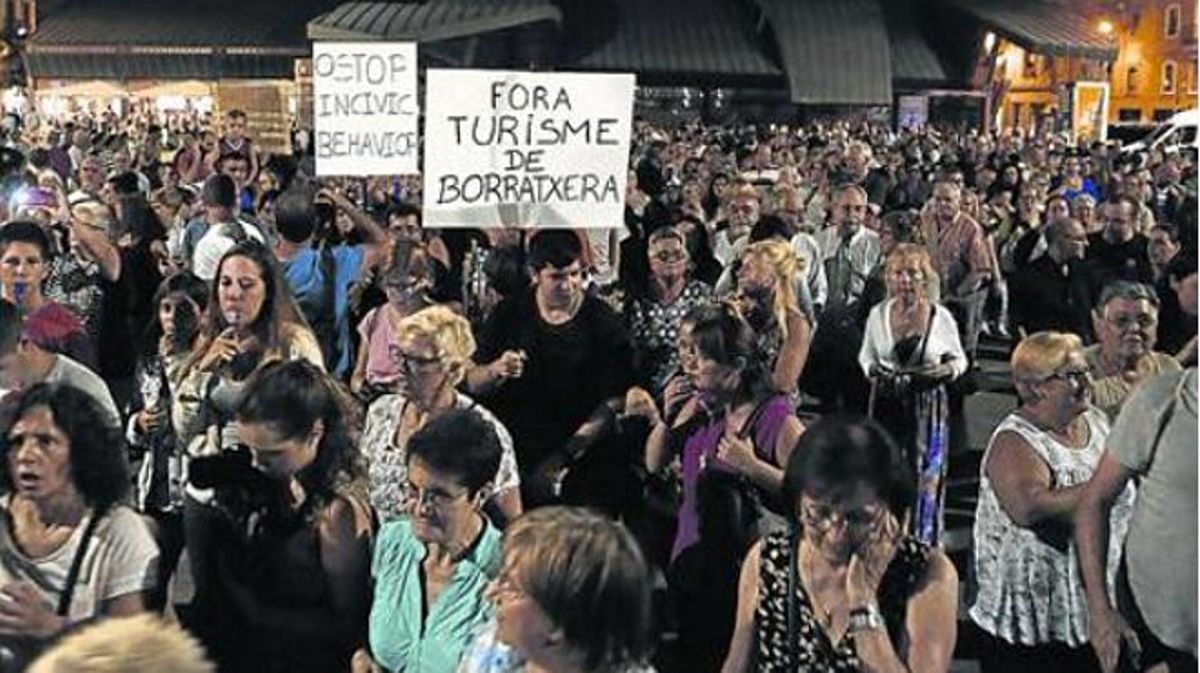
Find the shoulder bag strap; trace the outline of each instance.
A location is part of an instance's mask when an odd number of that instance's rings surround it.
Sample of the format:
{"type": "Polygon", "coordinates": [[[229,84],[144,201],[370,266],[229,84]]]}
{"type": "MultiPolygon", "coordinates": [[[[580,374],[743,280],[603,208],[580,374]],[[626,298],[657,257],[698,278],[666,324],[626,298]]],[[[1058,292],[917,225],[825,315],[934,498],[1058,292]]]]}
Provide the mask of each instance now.
{"type": "Polygon", "coordinates": [[[70,566],[63,591],[60,596],[56,611],[56,615],[64,617],[68,616],[82,564],[90,542],[101,518],[105,515],[105,509],[97,508],[93,512],[84,531],[77,550],[70,566]]]}

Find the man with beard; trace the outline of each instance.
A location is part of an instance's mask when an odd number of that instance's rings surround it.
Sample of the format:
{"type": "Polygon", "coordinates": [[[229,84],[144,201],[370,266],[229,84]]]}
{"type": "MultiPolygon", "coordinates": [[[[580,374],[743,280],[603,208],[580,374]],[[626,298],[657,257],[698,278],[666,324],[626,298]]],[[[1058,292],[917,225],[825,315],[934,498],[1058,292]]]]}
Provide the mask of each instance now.
{"type": "Polygon", "coordinates": [[[623,496],[607,477],[620,467],[611,452],[592,451],[585,466],[578,463],[610,426],[633,379],[632,345],[618,315],[601,300],[584,293],[583,245],[576,231],[547,229],[532,237],[527,256],[534,286],[501,302],[483,327],[475,359],[478,364],[467,376],[467,387],[512,432],[521,476],[523,503],[530,507],[554,502],[562,496],[579,504],[615,506],[623,496]],[[568,467],[587,478],[565,481],[568,467]]]}
{"type": "Polygon", "coordinates": [[[1146,284],[1117,281],[1105,287],[1093,316],[1098,343],[1086,349],[1084,353],[1093,378],[1094,403],[1114,420],[1125,401],[1141,382],[1163,373],[1179,371],[1181,367],[1172,356],[1154,351],[1157,330],[1159,301],[1153,289],[1146,284]]]}
{"type": "Polygon", "coordinates": [[[811,347],[807,367],[801,378],[802,388],[821,398],[827,408],[853,411],[865,411],[868,387],[855,358],[862,341],[862,329],[870,308],[862,301],[867,279],[872,277],[881,260],[881,244],[878,234],[864,226],[868,211],[868,193],[857,184],[850,183],[836,187],[831,197],[830,225],[817,233],[816,237],[826,272],[827,297],[811,347]]]}

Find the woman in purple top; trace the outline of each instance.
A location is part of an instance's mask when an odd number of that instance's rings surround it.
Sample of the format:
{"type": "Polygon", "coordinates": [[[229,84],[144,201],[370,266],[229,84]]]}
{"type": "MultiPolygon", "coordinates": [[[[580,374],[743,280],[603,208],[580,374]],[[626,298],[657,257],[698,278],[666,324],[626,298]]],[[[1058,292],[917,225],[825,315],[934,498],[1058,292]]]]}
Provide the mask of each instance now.
{"type": "Polygon", "coordinates": [[[649,404],[645,410],[654,425],[646,445],[646,468],[653,473],[665,468],[678,453],[682,469],[683,494],[669,572],[680,619],[680,637],[690,657],[715,662],[712,671],[719,667],[732,628],[739,561],[757,536],[758,502],[780,495],[784,464],[803,429],[787,396],[772,392],[770,375],[753,331],[732,304],[719,304],[696,308],[680,323],[679,350],[682,374],[674,378],[664,390],[664,412],[649,404]]]}

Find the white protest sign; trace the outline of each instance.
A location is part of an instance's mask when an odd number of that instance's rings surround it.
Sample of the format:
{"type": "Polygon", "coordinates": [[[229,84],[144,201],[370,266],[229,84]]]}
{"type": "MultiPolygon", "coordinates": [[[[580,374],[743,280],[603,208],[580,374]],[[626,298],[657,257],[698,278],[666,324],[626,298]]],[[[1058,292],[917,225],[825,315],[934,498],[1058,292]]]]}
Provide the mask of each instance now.
{"type": "Polygon", "coordinates": [[[591,74],[429,69],[426,74],[426,103],[423,202],[423,222],[429,227],[464,227],[611,228],[623,226],[635,77],[631,74],[591,74]]]}
{"type": "Polygon", "coordinates": [[[314,143],[316,171],[320,176],[349,175],[355,176],[409,174],[418,172],[418,141],[417,52],[415,43],[360,43],[316,42],[313,47],[313,93],[314,143]]]}

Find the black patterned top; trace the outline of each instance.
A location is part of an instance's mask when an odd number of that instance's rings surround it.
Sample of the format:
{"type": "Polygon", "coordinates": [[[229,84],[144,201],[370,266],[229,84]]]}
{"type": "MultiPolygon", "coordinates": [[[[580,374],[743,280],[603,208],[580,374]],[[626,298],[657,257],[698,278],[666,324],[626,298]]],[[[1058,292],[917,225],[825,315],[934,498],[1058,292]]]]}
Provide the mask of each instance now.
{"type": "Polygon", "coordinates": [[[626,305],[626,317],[635,348],[640,355],[638,381],[658,391],[679,367],[677,339],[680,321],[694,308],[712,301],[713,292],[711,287],[699,280],[690,280],[680,295],[672,303],[665,305],[647,298],[634,299],[626,305]]]}
{"type": "MultiPolygon", "coordinates": [[[[757,670],[761,673],[793,673],[797,671],[808,671],[814,673],[855,673],[862,667],[856,651],[853,634],[847,633],[837,644],[831,643],[797,574],[796,587],[796,615],[797,633],[794,639],[796,661],[792,661],[788,633],[788,570],[793,558],[794,547],[785,531],[768,535],[763,542],[759,573],[759,595],[756,611],[757,670]]],[[[930,552],[928,547],[914,538],[903,537],[880,583],[877,598],[891,641],[898,645],[903,637],[907,602],[916,591],[927,571],[930,552]]]]}

